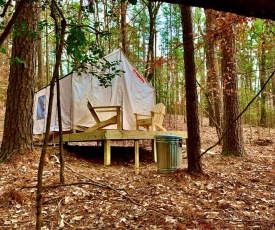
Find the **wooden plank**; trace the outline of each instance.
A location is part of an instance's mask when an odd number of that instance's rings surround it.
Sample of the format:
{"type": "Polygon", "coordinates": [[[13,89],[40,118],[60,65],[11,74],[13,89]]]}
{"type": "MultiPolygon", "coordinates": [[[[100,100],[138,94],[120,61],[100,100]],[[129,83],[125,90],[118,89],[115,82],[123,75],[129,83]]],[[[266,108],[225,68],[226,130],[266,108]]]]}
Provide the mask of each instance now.
{"type": "Polygon", "coordinates": [[[121,131],[117,130],[106,130],[106,131],[105,135],[106,139],[117,140],[132,140],[139,139],[137,140],[148,139],[154,139],[156,135],[163,134],[171,134],[185,138],[187,138],[187,133],[183,131],[148,131],[130,130],[125,130],[121,131]]]}
{"type": "Polygon", "coordinates": [[[111,163],[111,144],[110,142],[112,141],[108,140],[104,140],[104,165],[110,165],[111,163]]]}
{"type": "MultiPolygon", "coordinates": [[[[96,130],[98,131],[88,132],[82,132],[78,133],[64,134],[63,137],[64,142],[78,142],[103,140],[107,139],[112,140],[136,140],[151,139],[155,139],[155,136],[161,134],[172,134],[174,135],[183,137],[185,140],[187,137],[187,133],[183,131],[149,131],[127,130],[96,130]]],[[[60,137],[56,137],[54,141],[54,142],[58,143],[60,137]]]]}
{"type": "Polygon", "coordinates": [[[88,99],[87,106],[92,115],[96,122],[97,123],[101,122],[100,121],[99,117],[98,116],[91,103],[89,99],[87,98],[88,99]]]}
{"type": "Polygon", "coordinates": [[[117,110],[117,129],[121,131],[122,129],[122,107],[118,107],[117,110]]]}
{"type": "Polygon", "coordinates": [[[138,175],[139,173],[139,140],[135,140],[134,142],[135,156],[135,174],[138,175]]]}
{"type": "Polygon", "coordinates": [[[84,131],[86,132],[90,132],[95,131],[99,129],[101,129],[105,127],[113,124],[117,124],[117,116],[113,116],[115,117],[112,117],[104,121],[100,121],[100,122],[96,124],[91,127],[90,127],[86,130],[84,131]]]}
{"type": "MultiPolygon", "coordinates": [[[[135,156],[135,174],[138,175],[140,171],[139,164],[139,140],[147,139],[152,141],[152,147],[154,156],[154,160],[157,161],[156,150],[156,141],[155,136],[162,134],[170,134],[182,137],[183,138],[187,138],[187,133],[183,131],[151,131],[129,130],[97,130],[97,131],[66,134],[63,135],[63,142],[73,142],[96,141],[103,141],[104,149],[104,165],[111,165],[111,140],[134,140],[135,156]]],[[[54,142],[59,143],[59,137],[57,136],[54,140],[54,142]]]]}
{"type": "MultiPolygon", "coordinates": [[[[63,134],[63,141],[66,142],[79,142],[92,141],[103,140],[106,138],[104,137],[105,131],[103,130],[97,130],[99,131],[89,132],[72,133],[70,134],[63,134]]],[[[56,137],[54,141],[54,142],[58,143],[59,141],[59,137],[56,137]]]]}
{"type": "Polygon", "coordinates": [[[118,109],[116,108],[120,108],[123,106],[117,106],[119,105],[115,106],[111,106],[107,105],[109,106],[93,106],[94,109],[107,109],[104,111],[108,112],[112,111],[111,112],[113,111],[114,112],[118,109]]]}
{"type": "Polygon", "coordinates": [[[88,101],[87,104],[88,108],[96,122],[97,123],[93,126],[88,128],[85,132],[90,132],[98,130],[110,125],[115,124],[117,124],[119,130],[121,130],[121,111],[122,107],[120,106],[98,106],[94,107],[88,97],[86,96],[88,101]],[[104,113],[108,112],[108,113],[112,112],[112,113],[116,112],[116,115],[106,120],[100,120],[97,114],[99,112],[104,112],[104,113]]]}

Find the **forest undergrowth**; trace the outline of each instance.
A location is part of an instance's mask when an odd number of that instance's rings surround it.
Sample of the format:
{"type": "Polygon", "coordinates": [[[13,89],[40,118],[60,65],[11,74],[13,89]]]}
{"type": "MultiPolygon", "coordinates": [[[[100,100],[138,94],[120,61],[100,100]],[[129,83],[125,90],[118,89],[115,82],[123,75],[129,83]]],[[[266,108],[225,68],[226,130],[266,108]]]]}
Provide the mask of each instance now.
{"type": "MultiPolygon", "coordinates": [[[[44,172],[43,229],[171,229],[275,229],[275,165],[274,144],[275,130],[266,128],[244,126],[243,130],[247,157],[222,157],[219,153],[222,146],[217,146],[203,156],[202,161],[204,175],[191,175],[186,172],[187,162],[185,150],[183,148],[183,168],[171,174],[157,174],[157,164],[153,161],[148,143],[141,143],[140,160],[141,167],[139,176],[134,174],[134,150],[130,142],[116,142],[112,148],[112,161],[111,166],[103,166],[103,153],[96,147],[90,146],[86,143],[76,146],[69,146],[65,148],[65,174],[66,184],[62,186],[55,186],[59,181],[58,145],[49,147],[44,172]]],[[[23,155],[13,155],[10,161],[0,165],[0,229],[35,229],[36,211],[36,187],[38,162],[41,151],[41,146],[36,146],[34,150],[23,155]]],[[[205,120],[201,127],[202,148],[206,149],[217,141],[215,129],[208,126],[205,120]]],[[[166,126],[170,130],[186,130],[186,125],[181,117],[166,117],[166,126]]]]}

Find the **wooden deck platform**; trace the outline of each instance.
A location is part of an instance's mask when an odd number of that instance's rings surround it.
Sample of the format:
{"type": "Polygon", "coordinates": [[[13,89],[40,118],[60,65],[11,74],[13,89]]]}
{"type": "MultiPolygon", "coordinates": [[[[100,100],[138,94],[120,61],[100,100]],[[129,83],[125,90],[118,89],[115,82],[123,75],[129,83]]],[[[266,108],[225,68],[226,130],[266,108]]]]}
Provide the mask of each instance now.
{"type": "MultiPolygon", "coordinates": [[[[155,136],[162,134],[170,134],[175,135],[181,137],[186,140],[187,136],[187,132],[183,131],[149,131],[127,130],[97,130],[97,131],[66,134],[63,135],[63,142],[75,142],[98,141],[102,141],[104,145],[104,165],[111,165],[111,141],[118,140],[134,140],[135,156],[135,173],[138,174],[139,172],[139,140],[152,140],[153,150],[154,154],[154,158],[156,161],[156,145],[155,136]]],[[[55,142],[58,142],[59,137],[55,137],[55,142]]]]}

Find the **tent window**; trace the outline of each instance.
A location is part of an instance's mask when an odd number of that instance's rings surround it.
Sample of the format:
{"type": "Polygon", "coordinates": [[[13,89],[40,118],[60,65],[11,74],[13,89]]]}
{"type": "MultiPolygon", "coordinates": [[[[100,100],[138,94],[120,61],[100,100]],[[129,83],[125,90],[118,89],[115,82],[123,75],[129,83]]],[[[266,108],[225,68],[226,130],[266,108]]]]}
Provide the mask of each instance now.
{"type": "Polygon", "coordinates": [[[38,98],[37,111],[37,118],[38,120],[46,118],[45,117],[45,95],[43,95],[38,98]]]}

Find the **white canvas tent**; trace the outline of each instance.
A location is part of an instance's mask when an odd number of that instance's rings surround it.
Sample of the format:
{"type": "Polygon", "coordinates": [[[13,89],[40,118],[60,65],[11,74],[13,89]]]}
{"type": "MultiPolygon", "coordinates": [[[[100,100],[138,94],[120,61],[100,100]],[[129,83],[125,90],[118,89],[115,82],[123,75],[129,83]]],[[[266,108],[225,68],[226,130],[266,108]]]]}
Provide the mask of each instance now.
{"type": "MultiPolygon", "coordinates": [[[[121,105],[123,110],[122,127],[125,130],[135,130],[135,118],[134,113],[141,113],[150,114],[150,111],[155,104],[155,91],[136,69],[126,57],[122,51],[119,49],[104,57],[109,61],[121,61],[117,68],[123,70],[124,73],[121,77],[117,76],[112,81],[112,86],[107,88],[100,86],[98,78],[94,77],[89,74],[82,73],[80,76],[78,72],[73,72],[60,79],[60,93],[62,117],[62,127],[63,131],[73,131],[79,127],[90,127],[95,124],[95,122],[87,106],[87,96],[95,107],[96,106],[121,105]]],[[[50,85],[35,93],[34,101],[33,120],[34,120],[33,133],[35,135],[45,133],[50,85]]],[[[58,126],[57,103],[55,92],[53,107],[50,132],[59,132],[58,126]]],[[[107,129],[116,128],[116,125],[106,127],[107,129]]],[[[105,119],[109,118],[104,113],[105,119]]]]}

